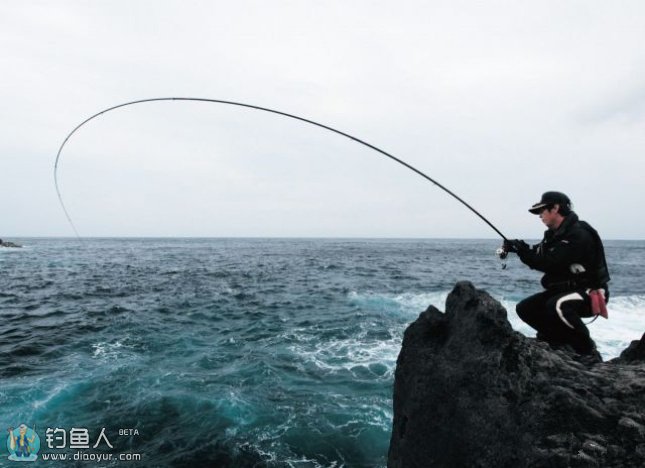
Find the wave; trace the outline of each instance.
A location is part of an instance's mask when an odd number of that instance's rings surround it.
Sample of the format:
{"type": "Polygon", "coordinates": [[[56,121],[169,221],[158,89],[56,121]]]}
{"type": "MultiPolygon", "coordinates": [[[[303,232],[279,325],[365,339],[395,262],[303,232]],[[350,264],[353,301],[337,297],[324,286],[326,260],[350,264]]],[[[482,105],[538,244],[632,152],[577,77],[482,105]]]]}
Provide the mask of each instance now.
{"type": "Polygon", "coordinates": [[[418,314],[426,310],[429,305],[434,305],[442,310],[450,291],[445,291],[421,293],[399,293],[401,294],[368,292],[364,293],[359,293],[355,291],[348,292],[348,299],[352,302],[361,306],[372,308],[374,310],[392,312],[399,312],[407,314],[418,314]]]}
{"type": "MultiPolygon", "coordinates": [[[[599,351],[605,360],[617,357],[634,340],[639,340],[645,331],[645,295],[628,295],[624,296],[611,296],[608,306],[609,320],[599,318],[592,323],[588,324],[592,337],[596,342],[599,351]]],[[[369,292],[365,293],[359,293],[355,291],[349,293],[349,299],[363,307],[377,311],[406,315],[412,320],[430,305],[434,305],[440,310],[444,310],[447,297],[450,291],[443,291],[424,293],[408,293],[398,294],[369,292]]],[[[521,320],[514,311],[518,301],[500,296],[496,297],[507,311],[507,317],[514,329],[529,337],[535,337],[535,331],[521,320]]],[[[393,353],[395,347],[397,355],[400,344],[393,345],[393,353]]],[[[402,336],[402,330],[398,330],[396,334],[402,336]]]]}

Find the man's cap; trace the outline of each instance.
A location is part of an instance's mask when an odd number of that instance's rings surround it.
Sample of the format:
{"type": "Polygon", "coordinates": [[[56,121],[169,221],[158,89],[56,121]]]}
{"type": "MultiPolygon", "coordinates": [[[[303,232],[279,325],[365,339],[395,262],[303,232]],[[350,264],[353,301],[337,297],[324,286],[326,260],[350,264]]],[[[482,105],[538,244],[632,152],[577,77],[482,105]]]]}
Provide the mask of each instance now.
{"type": "Polygon", "coordinates": [[[528,211],[534,214],[539,214],[542,209],[547,206],[552,205],[558,204],[564,207],[570,207],[571,202],[568,196],[563,193],[555,191],[549,191],[542,194],[541,200],[533,205],[528,211]]]}

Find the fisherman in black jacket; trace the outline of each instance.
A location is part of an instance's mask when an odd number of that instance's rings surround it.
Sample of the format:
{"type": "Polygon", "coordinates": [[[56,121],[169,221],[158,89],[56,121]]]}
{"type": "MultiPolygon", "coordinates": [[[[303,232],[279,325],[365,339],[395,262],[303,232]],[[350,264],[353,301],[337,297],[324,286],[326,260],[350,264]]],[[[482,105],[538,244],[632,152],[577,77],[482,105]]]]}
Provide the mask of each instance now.
{"type": "Polygon", "coordinates": [[[600,314],[606,318],[605,304],[609,297],[608,283],[609,277],[602,241],[595,230],[587,223],[579,220],[577,215],[571,210],[571,203],[568,197],[560,192],[551,191],[543,194],[541,200],[529,209],[530,213],[537,214],[548,228],[541,243],[531,247],[522,240],[505,241],[504,250],[517,253],[521,261],[533,269],[544,272],[541,283],[546,290],[522,300],[516,308],[519,317],[537,331],[537,338],[555,345],[571,345],[578,353],[598,355],[595,345],[582,318],[600,314]]]}

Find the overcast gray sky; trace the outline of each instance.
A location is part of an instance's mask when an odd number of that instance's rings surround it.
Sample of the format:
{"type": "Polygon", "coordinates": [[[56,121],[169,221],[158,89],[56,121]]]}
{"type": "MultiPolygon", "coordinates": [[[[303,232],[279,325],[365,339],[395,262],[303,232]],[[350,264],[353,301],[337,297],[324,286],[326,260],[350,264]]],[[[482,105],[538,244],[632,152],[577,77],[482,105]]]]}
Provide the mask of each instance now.
{"type": "MultiPolygon", "coordinates": [[[[593,224],[605,238],[644,239],[645,104],[645,1],[282,1],[41,1],[1,0],[0,5],[0,90],[2,101],[0,117],[0,237],[74,235],[58,203],[53,180],[55,153],[69,131],[95,112],[126,101],[163,96],[189,96],[240,101],[294,113],[349,132],[413,164],[475,206],[509,237],[539,238],[544,226],[525,210],[547,189],[568,192],[580,216],[593,224]]],[[[71,138],[58,167],[63,198],[82,236],[262,236],[497,237],[491,229],[453,199],[414,173],[347,139],[295,121],[255,111],[201,103],[149,103],[114,111],[91,122],[71,138]]]]}

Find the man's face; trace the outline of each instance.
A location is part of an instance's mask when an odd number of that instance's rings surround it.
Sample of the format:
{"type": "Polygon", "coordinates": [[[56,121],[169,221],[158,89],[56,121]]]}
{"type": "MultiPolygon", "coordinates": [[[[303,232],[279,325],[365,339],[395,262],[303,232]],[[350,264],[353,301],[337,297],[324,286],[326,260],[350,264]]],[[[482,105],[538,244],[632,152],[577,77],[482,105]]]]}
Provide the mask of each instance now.
{"type": "Polygon", "coordinates": [[[543,223],[550,229],[556,229],[559,225],[562,217],[558,213],[559,206],[556,204],[550,210],[545,208],[538,214],[543,223]]]}

